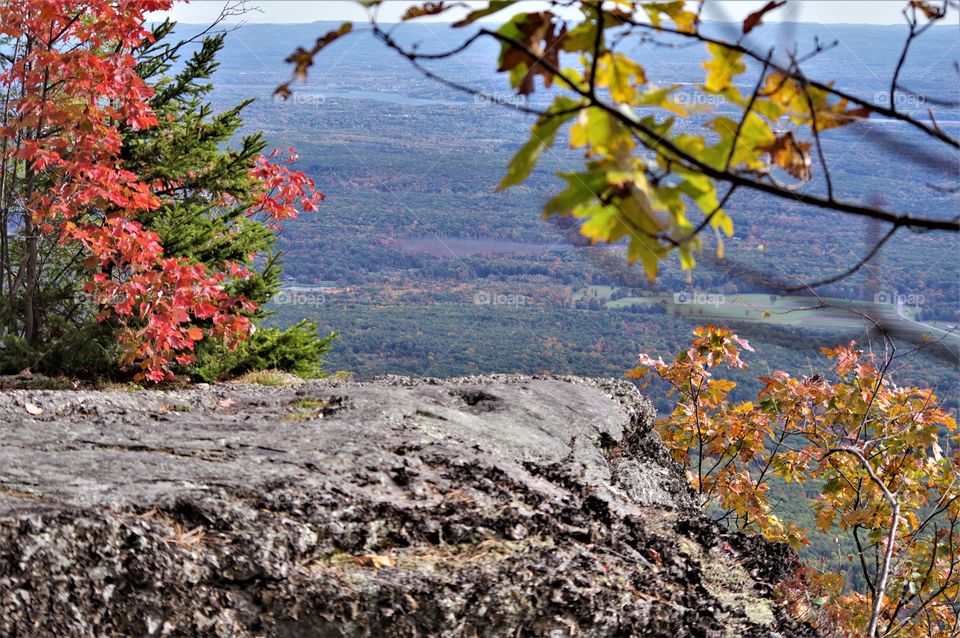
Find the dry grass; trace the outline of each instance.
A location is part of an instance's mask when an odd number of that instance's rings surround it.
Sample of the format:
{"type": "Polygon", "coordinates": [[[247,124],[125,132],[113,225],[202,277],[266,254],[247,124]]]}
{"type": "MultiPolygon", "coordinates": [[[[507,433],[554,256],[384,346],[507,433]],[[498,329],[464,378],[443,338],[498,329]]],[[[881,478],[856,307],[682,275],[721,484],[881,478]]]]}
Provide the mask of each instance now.
{"type": "Polygon", "coordinates": [[[250,384],[275,387],[296,385],[302,383],[303,379],[295,375],[285,372],[277,370],[262,370],[249,372],[231,381],[230,383],[245,384],[250,384]]]}
{"type": "Polygon", "coordinates": [[[158,524],[169,529],[169,533],[162,537],[163,541],[189,551],[196,550],[208,540],[205,530],[199,526],[189,530],[156,508],[153,508],[143,513],[132,516],[138,520],[158,524]]]}
{"type": "Polygon", "coordinates": [[[131,382],[104,382],[95,384],[95,389],[99,391],[112,392],[124,392],[131,393],[141,391],[145,389],[143,385],[131,382]]]}
{"type": "Polygon", "coordinates": [[[328,401],[303,399],[296,402],[292,411],[287,413],[283,416],[284,420],[299,422],[311,420],[322,416],[325,410],[331,406],[328,401]]]}
{"type": "Polygon", "coordinates": [[[346,553],[335,553],[326,557],[309,561],[307,567],[318,572],[330,570],[349,570],[361,567],[380,569],[386,567],[393,567],[403,569],[420,569],[455,568],[471,564],[504,560],[516,554],[543,550],[553,547],[553,540],[533,537],[519,541],[511,541],[498,539],[484,533],[486,540],[476,543],[437,546],[429,545],[390,550],[376,554],[353,555],[346,553]]]}

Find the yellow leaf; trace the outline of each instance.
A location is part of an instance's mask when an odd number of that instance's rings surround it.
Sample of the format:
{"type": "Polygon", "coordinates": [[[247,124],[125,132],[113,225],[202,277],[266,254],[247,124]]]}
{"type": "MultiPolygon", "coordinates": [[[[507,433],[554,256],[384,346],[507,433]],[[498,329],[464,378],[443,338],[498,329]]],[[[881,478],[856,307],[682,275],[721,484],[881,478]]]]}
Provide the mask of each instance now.
{"type": "Polygon", "coordinates": [[[704,85],[705,90],[712,93],[723,93],[732,88],[739,97],[739,93],[732,84],[733,77],[745,71],[746,67],[742,60],[742,53],[720,45],[711,43],[707,45],[708,51],[713,55],[710,59],[703,62],[703,66],[708,72],[704,85]]]}
{"type": "MultiPolygon", "coordinates": [[[[789,109],[796,115],[808,116],[810,113],[800,87],[794,80],[779,73],[772,73],[767,76],[763,90],[761,94],[769,97],[770,101],[782,109],[789,109]]],[[[820,96],[815,92],[810,92],[811,100],[815,105],[820,96]]]]}
{"type": "Polygon", "coordinates": [[[720,230],[728,237],[732,237],[734,232],[732,219],[727,214],[721,210],[717,210],[711,219],[711,226],[720,230]]]}
{"type": "Polygon", "coordinates": [[[645,71],[640,65],[624,55],[607,51],[602,54],[598,62],[596,81],[597,87],[608,87],[611,96],[615,101],[623,103],[632,103],[637,95],[636,86],[646,83],[645,71]]]}
{"type": "Polygon", "coordinates": [[[552,146],[558,129],[574,115],[572,109],[577,103],[569,98],[558,97],[549,111],[538,119],[532,127],[530,139],[516,154],[509,163],[507,173],[496,189],[501,190],[520,183],[526,179],[529,175],[543,151],[552,146]],[[555,112],[570,111],[562,115],[555,114],[555,112]]]}
{"type": "Polygon", "coordinates": [[[629,243],[627,256],[628,262],[632,264],[640,261],[644,268],[645,273],[650,281],[654,281],[658,271],[658,261],[663,258],[664,254],[662,247],[657,244],[652,240],[643,236],[634,236],[629,243]]]}
{"type": "Polygon", "coordinates": [[[619,217],[619,211],[613,206],[602,205],[598,204],[577,211],[577,216],[588,217],[587,221],[582,224],[580,231],[582,235],[594,241],[615,242],[628,234],[628,230],[619,217]]]}
{"type": "Polygon", "coordinates": [[[672,0],[663,2],[646,2],[642,4],[652,24],[656,27],[660,27],[662,20],[661,14],[670,18],[674,23],[678,30],[686,32],[695,32],[698,22],[698,17],[696,13],[684,9],[686,4],[685,0],[672,0]]]}
{"type": "Polygon", "coordinates": [[[729,157],[731,167],[743,165],[751,169],[760,170],[766,168],[766,164],[761,159],[763,147],[775,142],[775,136],[769,125],[760,117],[750,112],[741,124],[728,117],[719,116],[709,121],[706,125],[716,131],[720,138],[717,143],[705,149],[702,154],[702,158],[718,168],[725,168],[729,157]],[[737,144],[731,158],[731,151],[735,142],[737,144]]]}
{"type": "Polygon", "coordinates": [[[676,91],[679,87],[677,84],[672,86],[660,88],[656,87],[652,87],[647,91],[639,95],[634,103],[639,106],[644,105],[658,106],[685,118],[689,117],[689,109],[674,100],[670,99],[670,94],[676,91]]]}

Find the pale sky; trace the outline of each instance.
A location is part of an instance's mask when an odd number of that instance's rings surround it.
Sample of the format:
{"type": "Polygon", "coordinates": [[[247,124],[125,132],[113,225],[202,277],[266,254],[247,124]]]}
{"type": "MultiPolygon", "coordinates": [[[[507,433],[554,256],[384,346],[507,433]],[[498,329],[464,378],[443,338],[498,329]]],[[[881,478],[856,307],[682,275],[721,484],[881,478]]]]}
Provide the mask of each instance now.
{"type": "MultiPolygon", "coordinates": [[[[769,22],[787,19],[802,22],[883,24],[903,24],[901,12],[906,4],[905,0],[791,0],[788,5],[765,16],[764,20],[769,22]]],[[[257,7],[259,11],[250,12],[238,19],[248,23],[306,23],[321,20],[336,20],[355,21],[366,19],[366,10],[353,0],[248,0],[249,7],[257,7]]],[[[167,15],[182,23],[210,23],[220,12],[225,0],[193,0],[187,4],[181,2],[171,11],[152,14],[150,19],[161,19],[167,15]]],[[[765,0],[707,0],[702,17],[708,20],[739,20],[764,5],[765,0]]],[[[380,6],[378,19],[382,22],[396,22],[410,5],[423,3],[406,0],[387,0],[380,6]]],[[[539,10],[547,7],[547,2],[524,0],[505,13],[539,10]]],[[[462,15],[464,10],[449,12],[440,18],[444,21],[450,21],[462,15]]],[[[471,1],[471,5],[482,6],[486,3],[471,1]]],[[[419,21],[432,19],[423,17],[419,21]]]]}

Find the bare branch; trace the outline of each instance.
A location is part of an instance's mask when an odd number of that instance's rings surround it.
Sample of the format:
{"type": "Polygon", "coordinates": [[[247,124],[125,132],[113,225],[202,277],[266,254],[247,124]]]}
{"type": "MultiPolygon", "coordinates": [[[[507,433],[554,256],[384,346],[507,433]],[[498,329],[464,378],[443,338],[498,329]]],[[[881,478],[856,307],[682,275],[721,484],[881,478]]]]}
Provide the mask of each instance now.
{"type": "Polygon", "coordinates": [[[851,267],[840,273],[824,279],[800,285],[784,288],[785,292],[794,292],[811,289],[837,282],[857,272],[873,258],[879,251],[893,236],[898,230],[898,226],[891,226],[888,231],[870,250],[867,254],[851,267]]]}
{"type": "Polygon", "coordinates": [[[751,94],[751,96],[735,131],[731,145],[731,147],[724,166],[724,171],[729,171],[734,156],[736,152],[743,127],[752,110],[756,100],[761,90],[773,53],[773,49],[770,49],[765,59],[756,84],[751,94]]]}
{"type": "Polygon", "coordinates": [[[872,598],[872,610],[867,629],[867,638],[875,638],[879,621],[883,606],[883,602],[892,565],[893,555],[899,525],[900,511],[900,503],[895,493],[890,491],[884,482],[877,476],[869,462],[862,452],[856,448],[845,446],[829,449],[822,458],[826,458],[834,454],[844,453],[853,456],[860,464],[874,484],[878,486],[892,510],[887,536],[886,545],[882,564],[877,579],[876,590],[872,598]]]}
{"type": "MultiPolygon", "coordinates": [[[[908,214],[898,214],[876,208],[809,195],[800,195],[784,188],[748,178],[739,173],[721,170],[688,153],[646,126],[636,117],[598,99],[590,96],[588,92],[576,86],[575,82],[549,61],[541,58],[538,63],[549,71],[580,96],[589,100],[591,106],[601,109],[637,133],[640,140],[647,148],[655,151],[666,149],[677,161],[686,163],[691,170],[698,170],[709,177],[749,188],[781,198],[799,202],[828,210],[832,210],[887,222],[896,226],[960,232],[960,215],[948,220],[923,217],[914,217],[908,214]]],[[[523,43],[496,32],[481,28],[480,32],[519,49],[531,57],[539,57],[523,43]]]]}

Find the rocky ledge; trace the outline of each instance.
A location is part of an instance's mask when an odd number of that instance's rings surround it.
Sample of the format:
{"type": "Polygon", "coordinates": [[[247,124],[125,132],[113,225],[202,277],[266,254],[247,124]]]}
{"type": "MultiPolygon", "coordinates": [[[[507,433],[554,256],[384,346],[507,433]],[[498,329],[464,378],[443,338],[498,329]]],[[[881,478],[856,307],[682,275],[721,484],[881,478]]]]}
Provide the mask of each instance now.
{"type": "Polygon", "coordinates": [[[720,529],[698,513],[680,472],[652,431],[653,407],[627,382],[498,376],[437,381],[390,378],[368,383],[312,382],[290,387],[226,385],[167,392],[10,391],[0,396],[0,635],[8,637],[209,636],[236,637],[474,637],[753,636],[772,638],[813,635],[782,612],[774,587],[795,566],[790,551],[720,529]]]}

